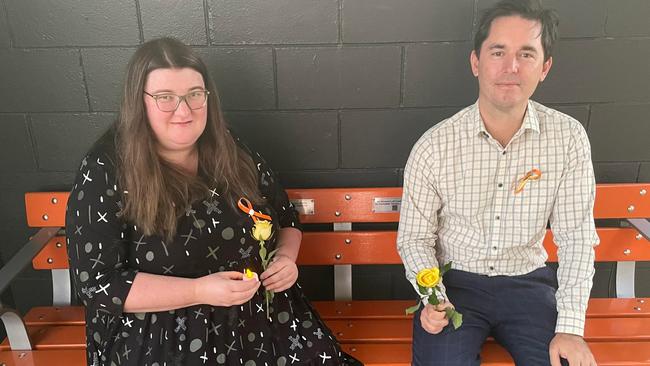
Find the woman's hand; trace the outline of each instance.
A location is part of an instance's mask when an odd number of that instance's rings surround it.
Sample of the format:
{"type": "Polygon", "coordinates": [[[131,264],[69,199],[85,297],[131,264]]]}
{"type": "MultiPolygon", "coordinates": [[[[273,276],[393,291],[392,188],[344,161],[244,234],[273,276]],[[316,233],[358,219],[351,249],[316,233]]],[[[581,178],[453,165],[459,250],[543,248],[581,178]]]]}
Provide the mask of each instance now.
{"type": "Polygon", "coordinates": [[[283,291],[291,287],[296,281],[298,277],[298,268],[294,261],[285,255],[276,255],[273,259],[271,263],[264,272],[260,275],[260,279],[266,290],[277,292],[283,291]]]}
{"type": "Polygon", "coordinates": [[[243,281],[243,273],[232,271],[220,272],[201,277],[194,280],[194,290],[196,302],[202,304],[207,304],[215,306],[226,306],[240,305],[251,299],[261,284],[258,280],[243,281]]]}

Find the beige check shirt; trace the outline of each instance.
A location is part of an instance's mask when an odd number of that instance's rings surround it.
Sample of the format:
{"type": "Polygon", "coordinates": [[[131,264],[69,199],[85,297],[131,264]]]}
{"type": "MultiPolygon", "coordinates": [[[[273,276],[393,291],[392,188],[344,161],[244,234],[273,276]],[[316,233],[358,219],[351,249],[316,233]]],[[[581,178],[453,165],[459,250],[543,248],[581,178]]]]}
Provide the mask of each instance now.
{"type": "Polygon", "coordinates": [[[558,249],[559,267],[557,272],[559,288],[556,294],[558,315],[556,332],[583,335],[586,309],[594,272],[594,248],[599,242],[593,218],[595,183],[589,142],[583,126],[573,118],[535,102],[529,101],[522,125],[505,148],[489,135],[479,115],[478,102],[432,127],[415,144],[406,165],[397,246],[405,266],[407,278],[415,285],[415,274],[421,269],[441,265],[451,261],[453,268],[489,276],[526,274],[543,266],[548,257],[542,243],[549,220],[558,249]],[[528,181],[521,193],[515,194],[517,182],[534,168],[541,171],[541,179],[528,181]]]}

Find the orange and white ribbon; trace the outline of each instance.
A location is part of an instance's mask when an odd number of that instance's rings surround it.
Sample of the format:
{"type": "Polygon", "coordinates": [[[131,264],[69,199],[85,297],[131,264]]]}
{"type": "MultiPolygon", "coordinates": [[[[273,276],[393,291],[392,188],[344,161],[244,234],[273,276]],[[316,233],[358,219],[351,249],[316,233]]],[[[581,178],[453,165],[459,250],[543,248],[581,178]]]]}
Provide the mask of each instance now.
{"type": "Polygon", "coordinates": [[[272,221],[272,218],[270,216],[254,210],[252,205],[250,201],[245,198],[240,198],[238,202],[238,207],[244,212],[250,216],[255,223],[260,219],[263,219],[268,221],[272,221]]]}
{"type": "Polygon", "coordinates": [[[541,178],[542,174],[540,170],[538,169],[532,169],[532,170],[526,173],[525,176],[518,180],[518,182],[514,192],[516,194],[518,194],[522,192],[525,186],[529,181],[538,180],[541,178]]]}

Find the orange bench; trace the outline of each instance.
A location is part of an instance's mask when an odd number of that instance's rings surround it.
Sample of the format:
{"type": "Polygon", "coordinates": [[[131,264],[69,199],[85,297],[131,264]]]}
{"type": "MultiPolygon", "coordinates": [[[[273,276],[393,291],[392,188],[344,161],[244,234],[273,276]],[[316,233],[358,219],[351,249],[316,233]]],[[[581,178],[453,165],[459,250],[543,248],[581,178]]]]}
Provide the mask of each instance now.
{"type": "MultiPolygon", "coordinates": [[[[318,301],[313,303],[346,350],[368,364],[408,365],[410,361],[411,319],[403,311],[415,301],[392,300],[368,301],[352,300],[352,270],[355,265],[402,264],[395,247],[396,231],[369,231],[356,229],[359,223],[397,223],[401,188],[357,188],[353,189],[310,189],[288,190],[289,196],[301,214],[301,221],[306,224],[331,224],[332,231],[305,232],[298,262],[302,265],[334,265],[335,301],[318,301]]],[[[595,212],[596,219],[622,219],[620,227],[598,228],[601,244],[596,250],[596,261],[617,261],[616,281],[618,298],[604,299],[590,298],[585,335],[600,365],[650,365],[650,308],[644,302],[649,299],[634,298],[634,262],[650,260],[650,224],[647,219],[650,215],[650,184],[622,184],[617,185],[598,185],[595,212]]],[[[82,364],[85,356],[85,344],[83,307],[70,306],[71,291],[69,284],[67,256],[64,237],[58,235],[63,225],[67,193],[45,193],[26,193],[26,207],[29,226],[43,228],[0,272],[0,279],[11,278],[32,259],[34,268],[51,270],[54,284],[53,299],[55,306],[33,308],[23,318],[27,331],[19,331],[23,323],[11,309],[1,309],[3,320],[13,317],[12,340],[0,344],[0,362],[8,365],[41,364],[41,359],[72,360],[64,364],[82,364]]],[[[495,343],[487,342],[482,353],[483,363],[489,365],[513,365],[507,352],[495,343]]],[[[550,261],[558,261],[550,231],[544,242],[550,261]]]]}

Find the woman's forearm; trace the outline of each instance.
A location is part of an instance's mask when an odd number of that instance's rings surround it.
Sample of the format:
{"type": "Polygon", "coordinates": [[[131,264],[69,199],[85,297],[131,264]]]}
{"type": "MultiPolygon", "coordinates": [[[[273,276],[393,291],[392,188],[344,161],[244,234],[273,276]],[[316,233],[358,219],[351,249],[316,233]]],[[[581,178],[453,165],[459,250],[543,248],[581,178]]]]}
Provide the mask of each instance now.
{"type": "Polygon", "coordinates": [[[275,255],[280,255],[285,256],[289,258],[295,262],[297,259],[300,247],[302,236],[302,232],[296,228],[286,227],[279,230],[278,243],[278,250],[275,255]]]}
{"type": "Polygon", "coordinates": [[[186,278],[152,274],[139,272],[135,277],[128,295],[124,304],[124,312],[132,313],[165,311],[187,307],[198,304],[195,287],[195,280],[190,278],[186,278]]]}

